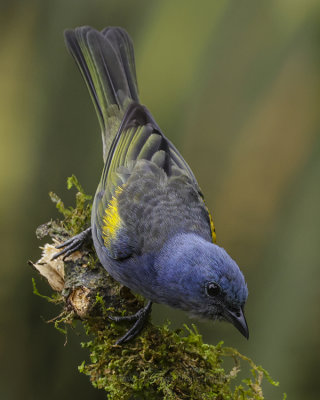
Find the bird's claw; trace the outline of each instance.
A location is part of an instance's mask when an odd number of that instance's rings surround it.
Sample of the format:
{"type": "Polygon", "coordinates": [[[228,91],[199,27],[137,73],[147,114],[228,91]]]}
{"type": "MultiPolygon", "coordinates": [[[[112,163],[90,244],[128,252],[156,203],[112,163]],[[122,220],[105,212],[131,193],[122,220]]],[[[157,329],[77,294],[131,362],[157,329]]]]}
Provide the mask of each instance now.
{"type": "Polygon", "coordinates": [[[54,255],[51,260],[52,260],[56,259],[62,255],[64,255],[63,260],[70,255],[79,249],[83,244],[91,233],[91,227],[85,230],[79,234],[56,246],[57,249],[63,248],[64,249],[54,255]]]}
{"type": "Polygon", "coordinates": [[[121,344],[129,341],[135,337],[140,333],[144,326],[150,314],[153,302],[149,301],[146,306],[142,308],[135,314],[127,316],[109,316],[108,318],[115,322],[130,321],[136,321],[133,325],[121,338],[117,340],[116,345],[120,345],[121,344]]]}

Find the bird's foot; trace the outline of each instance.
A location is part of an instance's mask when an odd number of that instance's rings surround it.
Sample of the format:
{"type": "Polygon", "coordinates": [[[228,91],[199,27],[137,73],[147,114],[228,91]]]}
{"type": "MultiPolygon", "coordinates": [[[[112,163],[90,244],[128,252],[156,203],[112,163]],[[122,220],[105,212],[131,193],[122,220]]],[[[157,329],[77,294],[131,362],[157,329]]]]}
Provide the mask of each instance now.
{"type": "Polygon", "coordinates": [[[129,321],[135,321],[132,327],[128,330],[124,336],[117,340],[116,344],[119,345],[129,341],[138,335],[142,330],[145,324],[146,323],[151,312],[152,304],[150,300],[146,306],[142,308],[135,314],[127,316],[109,316],[109,319],[116,322],[129,321]]]}
{"type": "Polygon", "coordinates": [[[52,260],[56,259],[62,255],[64,255],[63,260],[71,254],[78,250],[81,247],[91,234],[91,227],[85,230],[79,234],[73,237],[57,246],[55,247],[58,249],[62,248],[64,249],[57,253],[52,257],[52,260]]]}

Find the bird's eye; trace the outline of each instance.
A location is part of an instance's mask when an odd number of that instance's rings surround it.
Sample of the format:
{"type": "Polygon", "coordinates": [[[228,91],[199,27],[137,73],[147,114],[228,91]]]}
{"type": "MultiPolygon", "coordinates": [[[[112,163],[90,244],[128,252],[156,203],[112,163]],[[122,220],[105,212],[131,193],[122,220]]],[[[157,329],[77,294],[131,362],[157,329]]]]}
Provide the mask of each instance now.
{"type": "Polygon", "coordinates": [[[217,283],[213,282],[208,282],[206,286],[206,294],[211,297],[215,297],[221,293],[221,288],[217,283]]]}

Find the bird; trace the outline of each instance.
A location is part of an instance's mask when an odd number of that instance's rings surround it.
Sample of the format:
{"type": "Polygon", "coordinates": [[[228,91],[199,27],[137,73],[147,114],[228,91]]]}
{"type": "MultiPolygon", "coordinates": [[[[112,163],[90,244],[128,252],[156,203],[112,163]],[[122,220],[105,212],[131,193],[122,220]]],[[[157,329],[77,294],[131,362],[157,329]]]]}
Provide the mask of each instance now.
{"type": "Polygon", "coordinates": [[[227,321],[234,325],[246,339],[250,338],[244,311],[248,291],[244,276],[237,264],[222,247],[216,244],[215,227],[202,192],[190,167],[174,145],[163,133],[148,109],[139,100],[133,44],[129,34],[122,27],[108,27],[100,31],[88,26],[65,30],[65,42],[83,77],[90,93],[99,121],[102,134],[104,167],[93,202],[90,227],[76,236],[57,246],[60,250],[54,257],[67,256],[79,248],[88,237],[92,237],[95,250],[102,265],[114,279],[147,299],[147,304],[134,315],[109,317],[116,321],[130,320],[133,324],[117,344],[128,342],[141,332],[152,310],[152,303],[159,303],[187,311],[190,315],[203,319],[227,321]]]}

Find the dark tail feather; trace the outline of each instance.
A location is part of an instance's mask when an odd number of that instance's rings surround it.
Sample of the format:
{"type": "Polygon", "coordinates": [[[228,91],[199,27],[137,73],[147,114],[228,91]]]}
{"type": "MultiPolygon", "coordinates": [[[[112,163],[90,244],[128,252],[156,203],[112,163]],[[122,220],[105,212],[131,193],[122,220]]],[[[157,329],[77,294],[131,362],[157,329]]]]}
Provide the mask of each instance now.
{"type": "Polygon", "coordinates": [[[83,76],[91,95],[99,120],[101,126],[104,150],[104,158],[106,158],[111,142],[117,131],[127,107],[132,101],[139,102],[135,67],[133,46],[130,37],[124,29],[116,27],[109,27],[100,32],[90,27],[85,26],[71,30],[65,31],[65,39],[67,47],[71,54],[74,58],[83,76]]]}

